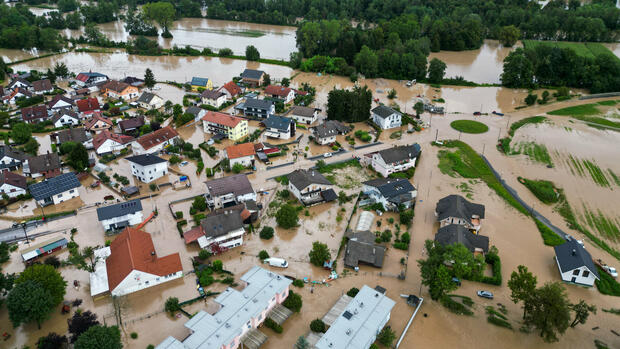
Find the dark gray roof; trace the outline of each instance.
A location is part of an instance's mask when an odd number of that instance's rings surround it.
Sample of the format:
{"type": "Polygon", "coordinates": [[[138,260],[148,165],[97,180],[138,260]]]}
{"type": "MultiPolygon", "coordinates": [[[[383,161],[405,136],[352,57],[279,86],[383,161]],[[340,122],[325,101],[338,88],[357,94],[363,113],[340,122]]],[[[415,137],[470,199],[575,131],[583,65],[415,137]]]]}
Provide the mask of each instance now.
{"type": "Polygon", "coordinates": [[[152,93],[147,92],[143,92],[141,96],[138,98],[137,102],[148,103],[150,103],[152,100],[156,95],[152,93]]]}
{"type": "Polygon", "coordinates": [[[274,115],[272,115],[262,122],[264,123],[265,127],[269,128],[273,128],[278,130],[284,132],[288,131],[292,122],[292,120],[286,117],[274,115]]]}
{"type": "Polygon", "coordinates": [[[322,197],[325,202],[330,202],[336,200],[338,197],[334,190],[332,189],[329,189],[322,191],[321,194],[322,197]]]}
{"type": "Polygon", "coordinates": [[[146,166],[164,162],[166,162],[166,160],[151,154],[140,154],[142,155],[138,155],[125,158],[127,160],[142,166],[146,166]]]}
{"type": "Polygon", "coordinates": [[[306,117],[313,117],[316,110],[317,109],[313,108],[302,106],[295,106],[290,110],[289,114],[296,115],[306,117]]]}
{"type": "Polygon", "coordinates": [[[57,194],[62,193],[71,189],[78,188],[81,184],[74,173],[66,173],[43,181],[41,182],[29,185],[29,190],[32,195],[37,201],[45,199],[57,194]]]}
{"type": "Polygon", "coordinates": [[[447,226],[440,228],[435,236],[435,241],[445,246],[460,243],[467,247],[472,252],[474,252],[476,248],[482,249],[485,253],[488,252],[489,244],[489,237],[473,233],[463,226],[455,224],[452,224],[447,226]]]}
{"type": "Polygon", "coordinates": [[[232,193],[236,196],[252,193],[254,192],[251,184],[245,174],[239,174],[225,177],[211,180],[206,182],[206,184],[210,194],[215,197],[227,194],[232,193]]]}
{"type": "Polygon", "coordinates": [[[350,128],[345,125],[339,121],[333,120],[328,120],[323,123],[313,128],[314,132],[317,137],[322,138],[333,136],[339,134],[345,134],[350,132],[350,128]]]}
{"type": "Polygon", "coordinates": [[[576,269],[584,266],[588,268],[596,277],[598,279],[600,278],[596,267],[589,252],[574,239],[572,238],[563,244],[554,247],[557,260],[562,273],[576,269]]]}
{"type": "Polygon", "coordinates": [[[351,235],[345,249],[345,253],[344,262],[345,266],[353,268],[358,266],[359,263],[368,264],[377,267],[382,267],[385,253],[385,247],[374,244],[375,235],[368,231],[363,231],[361,232],[357,232],[351,235]]]}
{"type": "Polygon", "coordinates": [[[399,112],[391,108],[384,105],[380,105],[372,109],[372,113],[376,114],[382,118],[386,118],[395,113],[401,114],[399,112]]]}
{"type": "Polygon", "coordinates": [[[29,168],[31,174],[35,174],[43,172],[60,168],[61,166],[59,155],[58,153],[48,153],[40,155],[31,157],[27,159],[29,168]]]}
{"type": "Polygon", "coordinates": [[[218,90],[206,90],[202,92],[200,96],[203,98],[205,98],[215,100],[222,96],[222,95],[226,95],[224,93],[218,90]]]}
{"type": "Polygon", "coordinates": [[[242,78],[245,78],[255,80],[260,80],[261,76],[262,77],[265,72],[261,70],[245,69],[241,75],[242,78]]]}
{"type": "Polygon", "coordinates": [[[136,116],[138,117],[129,118],[118,122],[118,124],[122,131],[124,132],[132,130],[139,128],[144,125],[145,125],[145,121],[144,116],[136,116]]]}
{"type": "MultiPolygon", "coordinates": [[[[396,179],[388,178],[378,178],[363,183],[363,184],[377,188],[383,197],[384,197],[388,200],[396,203],[400,203],[400,198],[404,195],[416,190],[414,186],[406,179],[400,178],[396,179]]],[[[411,195],[408,196],[409,200],[411,200],[411,195]]]]}
{"type": "Polygon", "coordinates": [[[198,116],[201,111],[203,111],[204,110],[196,106],[189,106],[185,111],[185,113],[188,113],[194,115],[194,116],[198,116]]]}
{"type": "Polygon", "coordinates": [[[417,158],[420,153],[421,147],[416,143],[411,145],[397,146],[387,149],[379,151],[378,153],[383,159],[387,164],[397,163],[406,160],[417,158]]]}
{"type": "Polygon", "coordinates": [[[263,109],[267,110],[271,108],[272,105],[274,105],[274,102],[270,100],[261,99],[253,98],[249,98],[251,99],[246,99],[244,106],[246,108],[263,109]]]}
{"type": "Polygon", "coordinates": [[[471,203],[460,195],[450,195],[439,200],[436,206],[436,210],[438,221],[440,221],[449,217],[457,217],[465,220],[471,224],[471,219],[473,215],[476,215],[483,219],[485,214],[485,206],[480,204],[471,203]]]}
{"type": "Polygon", "coordinates": [[[80,127],[81,128],[73,128],[65,130],[59,131],[57,134],[57,139],[60,144],[71,141],[71,142],[82,143],[89,139],[84,128],[80,127]]]}
{"type": "MultiPolygon", "coordinates": [[[[0,159],[4,158],[6,156],[16,160],[22,161],[26,158],[26,154],[23,152],[19,150],[15,149],[8,145],[0,145],[0,159]]],[[[7,164],[5,165],[0,163],[0,168],[14,166],[14,164],[7,164]]]]}
{"type": "Polygon", "coordinates": [[[73,118],[78,121],[79,121],[79,117],[77,113],[72,110],[64,108],[65,109],[61,109],[59,112],[55,113],[51,120],[54,123],[59,120],[59,119],[65,115],[69,116],[73,118]]]}
{"type": "Polygon", "coordinates": [[[200,223],[206,237],[211,237],[215,238],[221,236],[238,229],[243,228],[243,222],[239,210],[226,210],[223,212],[210,215],[203,219],[200,223]]]}
{"type": "Polygon", "coordinates": [[[294,185],[300,191],[312,184],[318,184],[331,185],[332,183],[328,180],[317,170],[312,170],[298,169],[288,174],[287,177],[290,183],[294,185]]]}
{"type": "Polygon", "coordinates": [[[98,208],[97,211],[98,220],[101,221],[136,213],[142,211],[142,207],[140,199],[135,199],[133,200],[112,205],[98,208]]]}

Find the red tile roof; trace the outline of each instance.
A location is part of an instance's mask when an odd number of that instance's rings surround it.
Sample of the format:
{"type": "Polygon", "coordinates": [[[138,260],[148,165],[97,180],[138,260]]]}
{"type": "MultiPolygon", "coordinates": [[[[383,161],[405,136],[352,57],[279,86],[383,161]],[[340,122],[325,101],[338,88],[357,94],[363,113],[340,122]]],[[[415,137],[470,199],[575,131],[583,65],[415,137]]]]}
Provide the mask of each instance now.
{"type": "Polygon", "coordinates": [[[84,82],[88,81],[89,77],[88,75],[81,73],[80,73],[76,76],[76,80],[78,80],[84,82]]]}
{"type": "Polygon", "coordinates": [[[94,127],[97,122],[101,121],[109,125],[110,127],[113,126],[113,122],[110,120],[97,114],[93,114],[92,118],[91,118],[85,122],[84,123],[84,127],[88,130],[89,130],[94,127]]]}
{"type": "Polygon", "coordinates": [[[45,105],[37,105],[39,106],[28,107],[21,109],[22,119],[25,121],[30,121],[38,119],[47,119],[49,116],[47,112],[47,106],[45,105]]]}
{"type": "Polygon", "coordinates": [[[20,175],[12,172],[9,172],[7,168],[1,172],[0,173],[0,185],[7,184],[9,184],[19,188],[26,189],[27,187],[27,181],[26,177],[20,175]]]}
{"type": "Polygon", "coordinates": [[[233,128],[237,126],[243,119],[238,117],[233,116],[229,114],[218,112],[208,111],[202,119],[204,121],[210,122],[229,127],[233,128]]]}
{"type": "Polygon", "coordinates": [[[274,85],[270,85],[265,88],[265,94],[268,95],[274,95],[284,97],[288,96],[292,88],[281,86],[274,85]]]}
{"type": "Polygon", "coordinates": [[[106,129],[101,132],[93,137],[93,148],[98,149],[106,140],[110,139],[121,144],[126,144],[131,142],[135,139],[133,137],[125,135],[113,133],[106,129]]]}
{"type": "Polygon", "coordinates": [[[92,97],[94,98],[90,98],[79,100],[76,103],[79,111],[82,112],[88,112],[97,110],[101,109],[97,98],[92,97]]]}
{"type": "Polygon", "coordinates": [[[127,88],[132,87],[137,90],[137,88],[126,83],[117,81],[115,80],[110,80],[104,84],[101,89],[104,90],[111,90],[119,94],[126,90],[127,88]]]}
{"type": "Polygon", "coordinates": [[[32,82],[33,89],[37,92],[41,92],[46,91],[54,89],[53,88],[51,81],[48,79],[42,79],[44,80],[40,80],[32,82]]]}
{"type": "Polygon", "coordinates": [[[225,149],[228,157],[229,159],[233,159],[254,155],[256,154],[253,143],[244,143],[242,144],[234,145],[230,146],[225,149]]]}
{"type": "Polygon", "coordinates": [[[106,260],[106,266],[108,277],[108,282],[109,290],[112,291],[134,270],[156,275],[163,276],[182,271],[182,266],[179,254],[175,253],[158,259],[150,234],[140,230],[127,227],[110,245],[111,254],[106,260]]]}
{"type": "Polygon", "coordinates": [[[183,233],[183,237],[185,241],[186,245],[196,241],[200,237],[205,235],[204,231],[200,225],[197,226],[188,231],[183,233]]]}
{"type": "Polygon", "coordinates": [[[241,88],[236,84],[232,81],[230,81],[222,86],[220,89],[224,89],[228,91],[233,97],[239,95],[241,92],[241,88]]]}
{"type": "Polygon", "coordinates": [[[136,140],[145,150],[149,149],[164,142],[172,139],[179,136],[178,132],[170,126],[165,127],[140,137],[136,140]]]}

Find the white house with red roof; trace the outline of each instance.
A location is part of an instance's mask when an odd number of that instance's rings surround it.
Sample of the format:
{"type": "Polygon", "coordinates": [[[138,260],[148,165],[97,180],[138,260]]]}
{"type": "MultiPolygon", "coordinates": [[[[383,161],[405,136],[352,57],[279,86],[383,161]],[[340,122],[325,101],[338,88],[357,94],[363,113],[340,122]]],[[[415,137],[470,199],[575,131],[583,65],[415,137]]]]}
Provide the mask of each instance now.
{"type": "Polygon", "coordinates": [[[123,149],[129,146],[134,139],[133,137],[125,135],[112,133],[108,130],[104,130],[93,137],[93,146],[97,154],[99,155],[118,152],[123,149]]]}
{"type": "Polygon", "coordinates": [[[253,143],[247,143],[239,144],[230,146],[225,149],[226,155],[230,162],[230,166],[234,166],[236,164],[240,164],[245,167],[252,166],[254,165],[254,160],[256,153],[255,148],[253,143]]]}
{"type": "Polygon", "coordinates": [[[221,86],[218,90],[226,95],[227,100],[231,100],[234,98],[238,97],[243,92],[240,86],[236,84],[232,81],[231,81],[221,86]]]}
{"type": "Polygon", "coordinates": [[[86,130],[94,133],[98,133],[104,130],[107,130],[113,127],[113,123],[111,120],[101,116],[99,112],[92,114],[94,116],[88,120],[84,122],[84,126],[86,130]]]}
{"type": "Polygon", "coordinates": [[[78,74],[74,80],[74,82],[78,85],[83,87],[86,86],[92,85],[109,80],[107,76],[103,74],[95,72],[83,72],[78,74]]]}
{"type": "Polygon", "coordinates": [[[52,98],[52,100],[47,103],[48,109],[52,110],[69,109],[73,109],[75,106],[75,102],[71,99],[63,95],[57,95],[52,98]]]}
{"type": "Polygon", "coordinates": [[[265,88],[265,95],[281,99],[286,103],[291,102],[295,97],[295,91],[289,87],[274,85],[270,85],[265,88]]]}
{"type": "Polygon", "coordinates": [[[78,100],[76,104],[82,118],[87,118],[92,116],[92,114],[97,113],[101,111],[99,101],[94,97],[89,98],[78,100]]]}
{"type": "Polygon", "coordinates": [[[91,297],[101,296],[109,293],[113,296],[122,296],[183,277],[182,266],[179,253],[176,253],[162,257],[158,257],[150,234],[141,230],[128,227],[107,247],[95,251],[95,256],[98,257],[94,271],[90,275],[90,281],[91,297]]]}
{"type": "Polygon", "coordinates": [[[136,139],[132,144],[132,150],[135,155],[148,154],[153,154],[159,152],[169,145],[173,145],[179,138],[179,133],[170,126],[168,126],[144,135],[136,139]]]}

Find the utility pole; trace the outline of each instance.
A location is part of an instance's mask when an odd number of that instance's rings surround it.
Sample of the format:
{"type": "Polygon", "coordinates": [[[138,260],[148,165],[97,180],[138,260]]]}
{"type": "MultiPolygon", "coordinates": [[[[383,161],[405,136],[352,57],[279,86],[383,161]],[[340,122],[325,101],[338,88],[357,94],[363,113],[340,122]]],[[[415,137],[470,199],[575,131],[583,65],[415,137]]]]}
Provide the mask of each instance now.
{"type": "Polygon", "coordinates": [[[485,151],[485,147],[486,145],[484,142],[483,147],[482,155],[484,155],[485,151]]]}
{"type": "Polygon", "coordinates": [[[27,230],[26,229],[27,224],[24,220],[24,222],[22,222],[22,225],[21,223],[23,229],[26,240],[26,243],[29,243],[29,239],[27,234],[27,230]]]}
{"type": "Polygon", "coordinates": [[[501,136],[501,132],[502,128],[500,126],[498,134],[498,142],[501,136]]]}
{"type": "Polygon", "coordinates": [[[437,128],[436,133],[435,142],[437,142],[438,136],[438,130],[437,128]]]}

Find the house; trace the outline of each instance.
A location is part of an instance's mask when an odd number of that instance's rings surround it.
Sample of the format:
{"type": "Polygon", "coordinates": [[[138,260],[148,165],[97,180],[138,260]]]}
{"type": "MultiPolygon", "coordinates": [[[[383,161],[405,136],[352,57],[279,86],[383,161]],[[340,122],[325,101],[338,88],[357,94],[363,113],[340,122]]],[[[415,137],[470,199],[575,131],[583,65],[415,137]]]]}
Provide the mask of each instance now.
{"type": "Polygon", "coordinates": [[[256,154],[260,161],[267,163],[269,162],[269,155],[272,154],[278,154],[282,151],[278,147],[270,144],[266,142],[260,142],[253,145],[256,152],[256,154]]]}
{"type": "Polygon", "coordinates": [[[149,110],[159,109],[164,106],[164,100],[156,94],[148,92],[143,92],[140,96],[137,101],[136,101],[141,108],[149,110]]]}
{"type": "MultiPolygon", "coordinates": [[[[281,305],[288,296],[291,280],[278,274],[259,267],[254,266],[240,278],[241,282],[245,287],[240,291],[230,287],[216,297],[214,301],[217,307],[217,311],[213,315],[203,310],[200,311],[184,324],[191,334],[180,341],[171,336],[167,338],[156,347],[160,349],[235,349],[240,348],[242,340],[247,333],[260,332],[256,330],[265,320],[274,308],[278,311],[285,307],[281,305]]],[[[261,343],[254,342],[252,347],[257,348],[261,343]]],[[[265,341],[264,334],[258,337],[265,341]]]]}
{"type": "Polygon", "coordinates": [[[301,202],[305,205],[310,205],[322,202],[327,202],[335,200],[337,197],[333,189],[333,184],[328,180],[317,170],[312,170],[298,169],[288,174],[287,177],[289,181],[288,188],[291,193],[301,202]]]}
{"type": "Polygon", "coordinates": [[[554,247],[555,253],[555,259],[563,281],[569,283],[590,287],[594,285],[595,280],[600,280],[599,274],[590,254],[586,249],[573,238],[571,238],[563,244],[554,247]]]}
{"type": "Polygon", "coordinates": [[[394,211],[398,211],[400,206],[408,209],[414,207],[417,194],[417,190],[407,179],[399,178],[379,178],[363,182],[362,192],[376,203],[380,203],[385,210],[394,211]]]}
{"type": "Polygon", "coordinates": [[[138,178],[141,181],[145,183],[149,183],[160,178],[168,173],[168,162],[164,159],[148,153],[146,154],[138,155],[124,158],[131,163],[132,174],[138,178]]]}
{"type": "Polygon", "coordinates": [[[95,297],[107,294],[114,296],[122,296],[171,281],[183,277],[182,264],[178,253],[171,254],[163,257],[158,257],[150,234],[138,229],[128,227],[115,238],[109,246],[95,251],[95,256],[99,257],[96,263],[94,272],[90,274],[90,282],[91,296],[95,297]]]}
{"type": "Polygon", "coordinates": [[[103,226],[105,231],[115,231],[141,223],[143,219],[141,199],[135,199],[130,201],[115,204],[97,208],[97,214],[98,220],[103,226]]]}
{"type": "Polygon", "coordinates": [[[382,129],[387,129],[396,128],[401,126],[402,120],[401,122],[402,115],[401,113],[391,108],[384,105],[380,105],[371,110],[371,117],[372,121],[382,129]]]}
{"type": "Polygon", "coordinates": [[[117,153],[126,148],[135,140],[133,137],[125,135],[112,133],[108,130],[104,130],[99,133],[93,137],[93,146],[97,154],[100,155],[112,153],[117,153]]]}
{"type": "Polygon", "coordinates": [[[209,251],[213,253],[217,253],[239,246],[243,245],[243,236],[245,232],[243,220],[241,216],[241,211],[224,209],[224,212],[214,213],[210,214],[200,222],[200,227],[203,234],[196,240],[201,248],[209,251]]]}
{"type": "Polygon", "coordinates": [[[267,118],[263,123],[266,128],[265,135],[268,137],[280,139],[288,139],[295,136],[296,126],[296,122],[288,118],[282,116],[272,115],[267,118]]]}
{"type": "Polygon", "coordinates": [[[40,80],[32,82],[32,89],[35,94],[41,95],[47,93],[52,93],[54,89],[53,85],[49,79],[42,79],[44,80],[40,80]]]}
{"type": "Polygon", "coordinates": [[[411,168],[415,168],[417,159],[420,154],[421,149],[418,143],[410,145],[394,146],[394,147],[371,153],[366,154],[362,157],[361,162],[370,165],[373,169],[384,177],[388,177],[392,173],[405,171],[411,168]]]}
{"type": "Polygon", "coordinates": [[[145,120],[144,116],[139,116],[123,120],[118,122],[118,124],[122,132],[122,133],[126,133],[131,132],[138,130],[143,126],[145,125],[145,120]]]}
{"type": "Polygon", "coordinates": [[[51,120],[55,128],[59,128],[67,126],[74,126],[80,124],[80,119],[78,114],[70,109],[61,109],[54,114],[51,120]]]}
{"type": "Polygon", "coordinates": [[[32,89],[32,85],[29,81],[22,78],[16,78],[11,81],[6,87],[6,89],[11,90],[13,90],[17,88],[28,90],[32,89]]]}
{"type": "Polygon", "coordinates": [[[274,98],[281,100],[286,104],[292,102],[295,97],[295,91],[289,87],[273,85],[268,85],[264,91],[265,95],[274,98]]]}
{"type": "Polygon", "coordinates": [[[226,94],[218,90],[206,90],[201,93],[201,98],[202,104],[205,104],[211,106],[215,108],[218,108],[223,105],[226,101],[226,94]]]}
{"type": "Polygon", "coordinates": [[[7,169],[0,170],[0,193],[2,196],[6,195],[10,198],[14,198],[20,195],[26,195],[27,183],[26,177],[20,175],[16,173],[11,172],[7,169]]]}
{"type": "Polygon", "coordinates": [[[77,101],[76,103],[78,110],[80,113],[82,118],[86,118],[91,116],[92,114],[100,112],[100,106],[98,101],[96,97],[92,97],[90,98],[82,99],[77,101]]]}
{"type": "Polygon", "coordinates": [[[254,87],[262,86],[264,83],[264,77],[266,73],[265,72],[261,70],[245,69],[241,75],[241,81],[247,86],[256,88],[254,87]]]}
{"type": "Polygon", "coordinates": [[[230,81],[222,86],[219,90],[221,92],[225,94],[227,100],[232,100],[238,97],[242,92],[242,88],[232,81],[230,81]]]}
{"type": "Polygon", "coordinates": [[[333,120],[326,120],[321,124],[315,127],[311,128],[314,138],[316,143],[320,145],[327,145],[336,142],[336,135],[345,135],[352,130],[339,121],[333,120]]]}
{"type": "Polygon", "coordinates": [[[239,117],[231,116],[233,115],[218,112],[208,111],[202,119],[204,132],[207,133],[223,135],[229,139],[236,142],[242,139],[248,135],[248,121],[239,117]]]}
{"type": "Polygon", "coordinates": [[[179,139],[179,135],[177,131],[170,126],[167,126],[142,136],[138,138],[133,142],[132,147],[133,153],[137,155],[144,154],[153,154],[159,152],[179,139]]]}
{"type": "Polygon", "coordinates": [[[207,200],[207,204],[212,208],[216,209],[231,206],[251,200],[256,201],[256,194],[250,182],[245,174],[237,174],[235,175],[214,179],[206,182],[207,190],[205,196],[207,200]]]}
{"type": "Polygon", "coordinates": [[[204,117],[206,115],[207,111],[207,110],[201,108],[196,106],[189,106],[185,111],[186,114],[190,114],[194,116],[194,120],[197,121],[198,121],[204,117]]]}
{"type": "Polygon", "coordinates": [[[377,336],[390,319],[391,310],[395,306],[395,302],[379,290],[385,290],[378,287],[374,289],[364,285],[353,299],[349,301],[343,311],[339,308],[341,312],[314,346],[317,349],[368,349],[375,341],[377,336]]]}
{"type": "Polygon", "coordinates": [[[48,109],[54,111],[64,109],[73,109],[76,105],[74,101],[71,99],[63,95],[56,95],[47,103],[48,109]]]}
{"type": "Polygon", "coordinates": [[[32,93],[29,91],[25,89],[21,88],[16,88],[12,90],[7,90],[11,92],[5,93],[6,94],[2,98],[4,104],[10,104],[15,105],[18,99],[23,98],[28,98],[32,97],[32,93]]]}
{"type": "Polygon", "coordinates": [[[90,134],[86,132],[84,128],[72,128],[57,132],[55,135],[56,140],[56,144],[62,145],[63,143],[70,142],[81,143],[88,149],[93,149],[93,143],[92,138],[90,134]]]}
{"type": "Polygon", "coordinates": [[[378,268],[382,267],[385,254],[385,247],[380,245],[375,244],[375,234],[369,231],[360,231],[350,235],[345,250],[344,265],[350,268],[357,269],[360,263],[370,265],[378,268]]]}
{"type": "Polygon", "coordinates": [[[88,120],[84,122],[84,126],[87,131],[94,133],[99,133],[103,131],[107,131],[113,127],[113,122],[109,119],[99,115],[95,114],[88,120]]]}
{"type": "Polygon", "coordinates": [[[57,176],[61,174],[61,165],[60,158],[58,153],[54,152],[30,157],[25,160],[23,164],[23,173],[33,178],[43,176],[46,178],[51,178],[57,176]]]}
{"type": "Polygon", "coordinates": [[[137,87],[141,87],[144,85],[145,81],[142,79],[136,77],[128,76],[121,80],[121,82],[137,87]]]}
{"type": "Polygon", "coordinates": [[[246,99],[242,106],[242,111],[245,116],[256,117],[265,119],[275,114],[275,103],[272,101],[263,99],[251,98],[246,98],[246,99]]]}
{"type": "Polygon", "coordinates": [[[8,169],[12,171],[17,169],[22,163],[26,159],[26,155],[23,151],[15,149],[8,145],[0,145],[0,170],[8,169]]]}
{"type": "Polygon", "coordinates": [[[446,246],[459,243],[463,245],[474,254],[487,254],[489,247],[489,239],[487,236],[483,236],[479,234],[473,234],[472,232],[462,225],[456,224],[450,224],[440,228],[435,236],[435,241],[440,244],[446,246]]]}
{"type": "Polygon", "coordinates": [[[295,120],[296,122],[309,125],[315,122],[318,117],[318,113],[319,109],[301,106],[293,106],[286,115],[290,118],[295,120]]]}
{"type": "Polygon", "coordinates": [[[40,206],[46,206],[51,204],[55,205],[79,196],[79,192],[78,189],[81,185],[75,173],[71,173],[61,174],[52,178],[45,179],[44,181],[29,185],[28,188],[33,197],[40,206]]]}
{"type": "Polygon", "coordinates": [[[115,99],[121,99],[127,101],[131,100],[139,96],[139,91],[138,87],[114,80],[110,80],[102,85],[100,89],[104,96],[115,99]]]}
{"type": "Polygon", "coordinates": [[[27,107],[21,109],[21,115],[24,122],[32,124],[41,122],[46,121],[49,117],[46,105],[36,105],[38,106],[27,107]]]}
{"type": "Polygon", "coordinates": [[[244,143],[230,146],[225,149],[226,153],[226,156],[229,160],[231,167],[237,164],[240,164],[245,167],[250,167],[254,165],[254,157],[256,153],[253,143],[244,143]]]}
{"type": "Polygon", "coordinates": [[[108,80],[108,78],[106,75],[94,72],[83,72],[78,74],[74,80],[74,82],[78,85],[82,87],[94,85],[95,84],[104,82],[108,80]]]}
{"type": "Polygon", "coordinates": [[[207,90],[212,90],[213,88],[213,82],[209,79],[207,78],[193,77],[190,84],[191,84],[191,89],[194,91],[198,91],[199,87],[200,88],[207,90]]]}
{"type": "Polygon", "coordinates": [[[65,237],[57,237],[31,246],[21,252],[22,258],[24,263],[31,263],[37,260],[42,257],[50,255],[62,249],[67,247],[68,241],[65,237]]]}
{"type": "Polygon", "coordinates": [[[450,195],[439,200],[436,206],[435,214],[440,225],[442,227],[452,224],[456,224],[461,225],[470,230],[476,234],[479,232],[481,225],[481,220],[484,219],[485,211],[485,206],[480,204],[471,203],[460,195],[450,195]]]}

